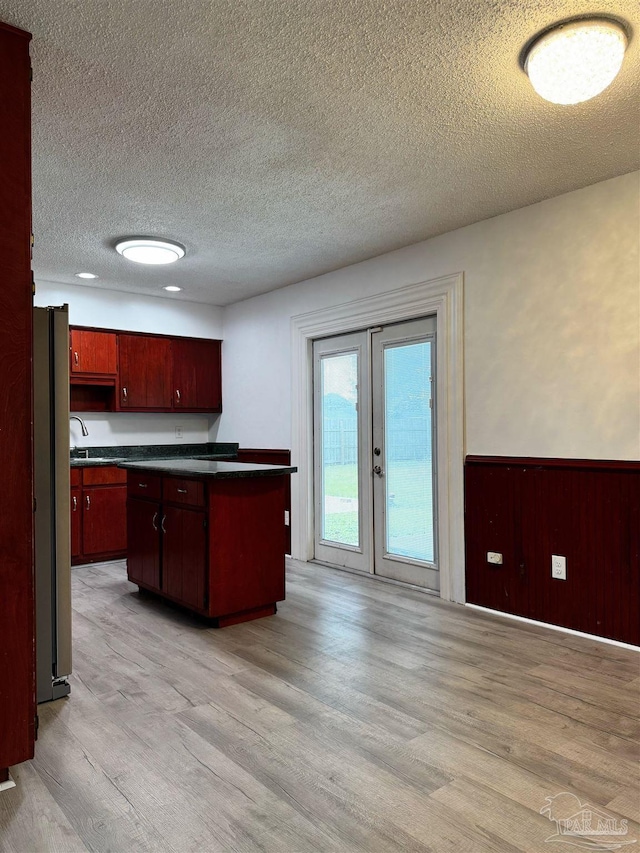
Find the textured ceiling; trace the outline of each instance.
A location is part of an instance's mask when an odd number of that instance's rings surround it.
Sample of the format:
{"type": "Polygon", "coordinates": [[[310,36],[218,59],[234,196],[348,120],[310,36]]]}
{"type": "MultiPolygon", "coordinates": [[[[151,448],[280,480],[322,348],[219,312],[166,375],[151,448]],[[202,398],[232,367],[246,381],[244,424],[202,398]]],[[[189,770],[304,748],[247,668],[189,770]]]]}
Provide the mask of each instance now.
{"type": "MultiPolygon", "coordinates": [[[[582,0],[234,0],[0,0],[0,19],[33,32],[33,180],[36,278],[80,285],[74,273],[87,270],[100,275],[90,286],[224,305],[389,251],[425,238],[639,168],[640,48],[633,37],[620,75],[608,91],[591,102],[571,107],[554,106],[536,97],[517,61],[526,40],[558,19],[595,10],[582,0]],[[112,251],[114,238],[128,233],[170,236],[187,246],[187,257],[170,268],[149,268],[129,263],[112,251]],[[170,297],[160,288],[174,282],[185,290],[170,297]]],[[[598,0],[596,11],[623,18],[640,33],[640,4],[635,0],[598,0]]]]}

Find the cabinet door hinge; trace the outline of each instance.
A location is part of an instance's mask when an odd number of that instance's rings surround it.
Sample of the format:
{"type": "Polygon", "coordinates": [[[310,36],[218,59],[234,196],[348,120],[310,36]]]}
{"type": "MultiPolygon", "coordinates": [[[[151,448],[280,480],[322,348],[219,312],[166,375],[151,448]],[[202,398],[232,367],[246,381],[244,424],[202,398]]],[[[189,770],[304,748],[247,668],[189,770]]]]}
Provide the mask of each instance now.
{"type": "Polygon", "coordinates": [[[38,738],[39,724],[39,717],[37,713],[35,716],[34,724],[35,740],[39,739],[38,738]]]}
{"type": "Polygon", "coordinates": [[[33,512],[35,513],[37,510],[37,500],[35,496],[33,498],[33,512]]]}
{"type": "Polygon", "coordinates": [[[32,270],[31,275],[31,279],[32,295],[35,296],[36,292],[36,287],[34,275],[32,270]]]}
{"type": "Polygon", "coordinates": [[[31,83],[33,80],[33,68],[30,64],[29,71],[29,79],[31,83]]]}
{"type": "Polygon", "coordinates": [[[208,520],[206,516],[203,519],[203,527],[206,529],[208,526],[208,520]]]}

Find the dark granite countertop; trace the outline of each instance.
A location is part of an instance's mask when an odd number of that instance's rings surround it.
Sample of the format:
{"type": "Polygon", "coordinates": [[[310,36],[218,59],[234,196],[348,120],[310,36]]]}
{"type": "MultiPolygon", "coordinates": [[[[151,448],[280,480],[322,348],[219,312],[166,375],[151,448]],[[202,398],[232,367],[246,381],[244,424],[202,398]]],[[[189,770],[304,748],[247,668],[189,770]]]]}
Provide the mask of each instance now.
{"type": "Polygon", "coordinates": [[[297,467],[248,463],[217,461],[196,458],[186,459],[169,458],[165,459],[138,461],[125,461],[120,463],[119,467],[134,470],[141,470],[154,473],[180,475],[198,478],[216,479],[270,476],[278,476],[297,472],[297,467]]]}
{"type": "Polygon", "coordinates": [[[196,444],[93,447],[76,449],[70,454],[70,467],[90,467],[119,464],[120,462],[147,459],[194,458],[212,460],[232,460],[237,457],[238,443],[221,443],[209,442],[196,444]],[[77,455],[88,450],[88,457],[77,455]]]}

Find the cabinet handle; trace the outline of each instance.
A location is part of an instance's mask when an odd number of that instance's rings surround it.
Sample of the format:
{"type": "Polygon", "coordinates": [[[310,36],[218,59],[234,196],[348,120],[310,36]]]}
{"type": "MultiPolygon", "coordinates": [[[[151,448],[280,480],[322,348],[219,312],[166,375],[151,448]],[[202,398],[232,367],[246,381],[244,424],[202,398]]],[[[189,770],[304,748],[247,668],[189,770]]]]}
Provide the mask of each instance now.
{"type": "Polygon", "coordinates": [[[128,399],[127,388],[125,385],[122,389],[122,394],[123,402],[127,402],[128,399]]]}
{"type": "Polygon", "coordinates": [[[77,367],[79,363],[78,353],[77,351],[74,351],[74,362],[77,367]]]}
{"type": "Polygon", "coordinates": [[[175,393],[176,395],[176,402],[179,403],[180,403],[181,399],[180,389],[179,391],[177,388],[175,393]]]}
{"type": "Polygon", "coordinates": [[[177,488],[177,492],[181,494],[187,494],[187,489],[177,488]]]}
{"type": "Polygon", "coordinates": [[[90,497],[91,496],[87,494],[85,497],[86,505],[86,509],[89,510],[91,505],[90,497]]]}
{"type": "Polygon", "coordinates": [[[157,528],[156,521],[158,516],[158,512],[156,512],[153,517],[152,522],[153,529],[156,531],[158,531],[158,526],[157,528]]]}
{"type": "Polygon", "coordinates": [[[73,512],[76,512],[77,510],[77,497],[73,495],[72,500],[73,508],[73,512]]]}
{"type": "Polygon", "coordinates": [[[166,519],[166,515],[163,515],[163,516],[161,520],[161,528],[163,533],[165,533],[167,532],[165,527],[164,524],[166,519]]]}
{"type": "Polygon", "coordinates": [[[148,484],[146,483],[138,483],[138,487],[141,488],[147,488],[148,486],[148,484]]]}

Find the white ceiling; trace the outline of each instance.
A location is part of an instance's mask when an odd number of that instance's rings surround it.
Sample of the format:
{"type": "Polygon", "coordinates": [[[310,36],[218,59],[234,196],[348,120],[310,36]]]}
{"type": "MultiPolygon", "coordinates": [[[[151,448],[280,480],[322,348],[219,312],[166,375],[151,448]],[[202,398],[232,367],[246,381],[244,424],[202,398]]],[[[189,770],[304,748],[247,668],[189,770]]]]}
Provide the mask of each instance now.
{"type": "Polygon", "coordinates": [[[0,0],[0,19],[33,32],[33,181],[36,279],[80,284],[74,273],[88,270],[100,276],[91,286],[225,305],[335,269],[467,224],[639,168],[640,48],[633,36],[620,76],[601,97],[574,107],[554,106],[536,97],[518,63],[521,48],[535,33],[557,20],[594,11],[619,16],[640,33],[640,4],[635,0],[526,0],[29,0],[0,0]],[[172,267],[151,268],[129,263],[113,251],[113,239],[130,233],[172,237],[187,246],[187,256],[172,267]],[[185,289],[171,297],[161,287],[174,282],[185,289]]]}

